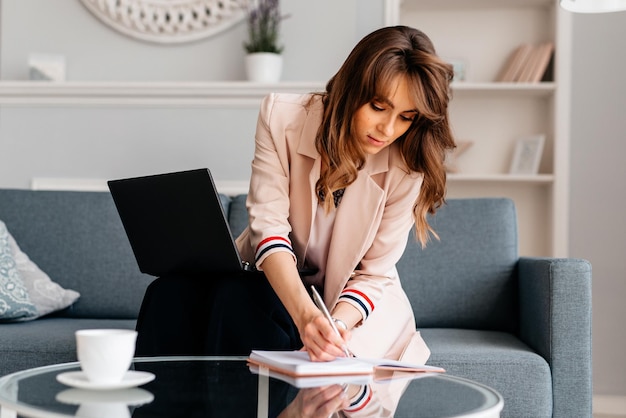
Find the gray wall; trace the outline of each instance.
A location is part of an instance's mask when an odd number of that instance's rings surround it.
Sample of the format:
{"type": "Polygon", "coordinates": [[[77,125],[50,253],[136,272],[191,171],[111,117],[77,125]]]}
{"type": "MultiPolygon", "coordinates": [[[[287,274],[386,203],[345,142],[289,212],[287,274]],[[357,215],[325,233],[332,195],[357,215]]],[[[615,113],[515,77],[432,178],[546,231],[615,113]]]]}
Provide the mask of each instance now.
{"type": "Polygon", "coordinates": [[[600,394],[626,396],[626,327],[624,323],[626,319],[626,265],[624,261],[626,250],[626,221],[624,216],[626,205],[626,165],[624,161],[626,148],[626,12],[607,14],[574,16],[571,148],[571,256],[585,258],[591,261],[593,268],[593,326],[594,392],[600,394]]]}

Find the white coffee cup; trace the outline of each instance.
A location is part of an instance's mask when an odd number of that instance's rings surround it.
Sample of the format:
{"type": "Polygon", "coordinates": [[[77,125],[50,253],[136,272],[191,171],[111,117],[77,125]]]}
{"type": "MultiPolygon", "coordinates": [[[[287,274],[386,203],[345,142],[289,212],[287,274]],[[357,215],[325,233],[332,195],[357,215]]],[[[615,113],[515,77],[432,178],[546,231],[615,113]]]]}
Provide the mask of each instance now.
{"type": "Polygon", "coordinates": [[[137,332],[133,330],[119,329],[84,329],[75,332],[77,348],[77,356],[82,370],[90,382],[101,384],[113,384],[121,382],[130,367],[134,355],[137,332]]]}

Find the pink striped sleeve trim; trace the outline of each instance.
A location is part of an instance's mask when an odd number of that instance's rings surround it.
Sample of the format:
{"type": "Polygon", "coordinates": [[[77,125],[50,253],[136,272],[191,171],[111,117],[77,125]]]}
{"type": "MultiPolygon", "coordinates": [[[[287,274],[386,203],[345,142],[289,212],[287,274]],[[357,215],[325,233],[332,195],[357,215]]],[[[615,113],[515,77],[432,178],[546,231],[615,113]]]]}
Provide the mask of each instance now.
{"type": "Polygon", "coordinates": [[[344,410],[347,412],[356,412],[364,408],[370,401],[372,397],[372,393],[371,389],[368,385],[364,385],[362,389],[357,396],[356,400],[351,403],[349,407],[344,410]]]}
{"type": "Polygon", "coordinates": [[[369,297],[362,292],[354,289],[344,289],[340,295],[338,300],[347,302],[356,307],[361,313],[364,319],[368,317],[374,309],[374,304],[369,297]]]}
{"type": "Polygon", "coordinates": [[[279,236],[270,236],[261,241],[257,247],[255,257],[255,261],[258,262],[265,254],[274,249],[277,249],[290,252],[291,254],[295,256],[293,249],[289,240],[283,237],[279,236]]]}

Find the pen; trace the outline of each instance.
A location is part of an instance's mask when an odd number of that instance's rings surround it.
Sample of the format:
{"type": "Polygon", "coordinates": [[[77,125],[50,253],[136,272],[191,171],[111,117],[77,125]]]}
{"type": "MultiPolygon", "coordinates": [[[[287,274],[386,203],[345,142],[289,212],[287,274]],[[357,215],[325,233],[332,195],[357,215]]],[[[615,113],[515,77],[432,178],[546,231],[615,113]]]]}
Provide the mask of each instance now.
{"type": "MultiPolygon", "coordinates": [[[[320,295],[316,289],[312,284],[311,286],[312,296],[314,301],[317,306],[322,312],[330,324],[336,334],[341,337],[341,334],[337,328],[329,312],[320,295]]],[[[345,345],[343,348],[346,357],[350,357],[350,353],[345,345]]]]}

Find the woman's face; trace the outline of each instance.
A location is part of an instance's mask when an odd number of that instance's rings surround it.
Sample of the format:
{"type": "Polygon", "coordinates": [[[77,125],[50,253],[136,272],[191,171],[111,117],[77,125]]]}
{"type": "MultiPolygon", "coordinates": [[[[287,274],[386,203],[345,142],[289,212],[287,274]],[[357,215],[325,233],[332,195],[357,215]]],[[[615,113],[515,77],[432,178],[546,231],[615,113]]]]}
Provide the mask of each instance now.
{"type": "Polygon", "coordinates": [[[417,113],[415,103],[409,98],[406,77],[400,75],[393,81],[390,91],[392,96],[376,98],[355,111],[353,122],[355,137],[367,154],[375,154],[391,144],[408,130],[417,113]]]}

